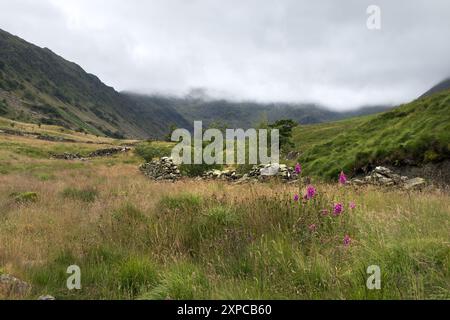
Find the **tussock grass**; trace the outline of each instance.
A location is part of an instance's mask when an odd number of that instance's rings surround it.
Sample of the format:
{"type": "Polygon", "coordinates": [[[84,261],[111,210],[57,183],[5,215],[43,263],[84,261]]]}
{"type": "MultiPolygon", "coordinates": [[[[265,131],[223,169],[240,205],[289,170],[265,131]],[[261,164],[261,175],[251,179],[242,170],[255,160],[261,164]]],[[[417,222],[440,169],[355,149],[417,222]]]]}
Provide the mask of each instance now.
{"type": "Polygon", "coordinates": [[[61,194],[63,198],[71,199],[86,202],[94,202],[98,196],[98,193],[96,189],[90,187],[82,189],[78,189],[69,187],[63,190],[61,194]]]}
{"type": "Polygon", "coordinates": [[[275,183],[244,185],[188,180],[175,183],[153,182],[139,173],[133,155],[120,155],[106,161],[101,159],[84,163],[39,159],[15,153],[0,147],[0,158],[8,157],[8,164],[0,163],[6,168],[15,167],[0,176],[0,269],[32,284],[33,288],[27,299],[50,293],[60,299],[450,299],[450,198],[446,190],[430,189],[420,192],[367,188],[340,187],[335,183],[315,183],[318,194],[313,200],[297,203],[292,200],[295,193],[304,194],[306,186],[288,185],[275,183]],[[383,289],[370,291],[366,287],[366,268],[371,265],[380,265],[383,289]],[[67,267],[75,264],[81,267],[82,290],[69,291],[66,287],[67,267]],[[12,194],[37,193],[38,201],[24,204],[14,201],[12,194]],[[342,216],[323,215],[322,209],[331,210],[338,201],[344,205],[342,216]],[[343,244],[345,234],[353,240],[348,247],[343,244]],[[357,204],[354,210],[348,209],[350,200],[357,204]]]}

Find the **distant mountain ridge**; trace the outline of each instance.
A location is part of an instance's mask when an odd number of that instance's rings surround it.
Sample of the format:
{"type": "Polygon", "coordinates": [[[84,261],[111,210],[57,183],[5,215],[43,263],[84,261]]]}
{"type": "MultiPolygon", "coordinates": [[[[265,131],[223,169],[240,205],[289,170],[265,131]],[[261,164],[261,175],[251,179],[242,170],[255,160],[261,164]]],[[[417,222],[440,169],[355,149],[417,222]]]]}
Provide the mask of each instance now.
{"type": "Polygon", "coordinates": [[[164,105],[172,108],[191,124],[197,120],[202,120],[204,125],[219,124],[225,125],[231,128],[242,128],[246,129],[254,126],[263,120],[273,122],[282,119],[292,119],[301,124],[312,124],[333,121],[351,117],[382,112],[393,107],[387,106],[378,106],[368,107],[352,111],[340,112],[329,110],[321,106],[314,104],[268,103],[258,103],[249,101],[243,102],[236,102],[222,99],[182,97],[172,97],[156,95],[141,95],[128,92],[123,92],[130,100],[139,101],[143,105],[164,105]]]}

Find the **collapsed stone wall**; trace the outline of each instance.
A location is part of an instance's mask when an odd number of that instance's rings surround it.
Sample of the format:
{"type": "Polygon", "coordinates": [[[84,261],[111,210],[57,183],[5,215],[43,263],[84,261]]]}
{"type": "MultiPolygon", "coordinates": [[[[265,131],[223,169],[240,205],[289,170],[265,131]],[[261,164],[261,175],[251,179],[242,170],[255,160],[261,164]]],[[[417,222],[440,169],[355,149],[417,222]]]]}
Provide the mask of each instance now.
{"type": "Polygon", "coordinates": [[[283,164],[274,163],[274,164],[261,165],[257,165],[253,166],[249,172],[245,174],[239,174],[234,170],[214,170],[206,172],[203,176],[204,179],[217,179],[224,180],[241,182],[250,181],[261,181],[276,177],[280,178],[284,181],[292,181],[297,179],[298,177],[293,168],[283,164]]]}
{"type": "Polygon", "coordinates": [[[181,178],[181,173],[177,165],[174,163],[172,158],[164,157],[159,160],[154,160],[148,163],[142,164],[139,169],[143,174],[152,179],[157,180],[170,180],[174,181],[181,178]]]}
{"type": "MultiPolygon", "coordinates": [[[[237,183],[254,182],[261,182],[276,178],[288,183],[296,183],[300,178],[293,168],[283,164],[274,163],[266,165],[255,165],[248,173],[242,174],[233,169],[219,170],[211,170],[204,173],[201,177],[197,177],[197,179],[208,180],[219,180],[237,183]]],[[[356,178],[349,181],[349,184],[357,186],[370,185],[389,187],[394,186],[406,189],[415,189],[424,187],[426,183],[425,179],[418,177],[412,179],[406,176],[402,176],[384,167],[376,167],[370,174],[362,178],[356,178]]],[[[155,180],[170,180],[174,181],[183,178],[178,166],[174,163],[172,158],[164,157],[159,160],[155,160],[140,166],[140,170],[148,177],[155,180]]],[[[305,178],[301,181],[304,182],[309,178],[305,178]]]]}
{"type": "MultiPolygon", "coordinates": [[[[262,165],[255,165],[247,174],[240,174],[235,169],[217,170],[211,170],[206,172],[201,176],[196,179],[213,180],[220,180],[237,182],[256,181],[261,181],[277,177],[285,181],[295,181],[298,177],[293,168],[282,164],[276,164],[262,165]]],[[[179,180],[182,176],[178,166],[174,163],[172,158],[164,157],[159,160],[154,160],[140,166],[140,171],[151,179],[158,180],[179,180]]]]}
{"type": "Polygon", "coordinates": [[[115,148],[110,148],[97,150],[90,153],[85,157],[78,153],[72,153],[66,152],[62,154],[54,154],[50,157],[53,159],[68,160],[79,160],[84,161],[89,159],[87,158],[104,157],[112,156],[119,153],[125,153],[130,151],[132,149],[129,147],[113,147],[115,148]]]}

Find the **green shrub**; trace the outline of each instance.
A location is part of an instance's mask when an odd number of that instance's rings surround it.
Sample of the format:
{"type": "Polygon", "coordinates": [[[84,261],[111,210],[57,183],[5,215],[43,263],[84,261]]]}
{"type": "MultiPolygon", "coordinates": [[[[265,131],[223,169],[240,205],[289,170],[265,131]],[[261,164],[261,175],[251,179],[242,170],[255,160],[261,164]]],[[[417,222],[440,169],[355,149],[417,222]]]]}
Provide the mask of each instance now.
{"type": "Polygon", "coordinates": [[[156,285],[158,281],[158,274],[157,269],[153,263],[146,259],[142,258],[133,257],[128,259],[120,265],[118,272],[118,276],[119,288],[132,296],[134,296],[142,290],[146,289],[147,290],[156,285]]]}
{"type": "Polygon", "coordinates": [[[222,165],[213,164],[215,165],[201,164],[183,164],[180,166],[180,170],[183,175],[190,177],[197,177],[202,176],[205,172],[216,169],[219,170],[223,169],[222,165]]]}
{"type": "Polygon", "coordinates": [[[165,156],[170,156],[171,152],[171,148],[167,146],[162,146],[151,142],[148,142],[144,143],[140,143],[135,149],[136,154],[143,158],[145,161],[149,162],[156,158],[167,157],[165,156]]]}
{"type": "Polygon", "coordinates": [[[241,164],[237,166],[236,171],[237,174],[243,174],[241,175],[247,174],[251,171],[254,165],[252,164],[241,164]]]}
{"type": "Polygon", "coordinates": [[[425,152],[424,157],[424,161],[427,162],[432,162],[438,160],[440,157],[438,153],[437,153],[433,150],[429,150],[425,152]]]}
{"type": "Polygon", "coordinates": [[[122,207],[114,211],[113,215],[112,216],[114,220],[120,223],[130,224],[131,223],[142,222],[146,222],[147,218],[141,211],[131,204],[127,203],[129,204],[126,204],[122,207]]]}
{"type": "Polygon", "coordinates": [[[39,173],[35,175],[37,179],[39,179],[41,181],[47,181],[55,179],[55,176],[51,174],[43,173],[39,173]]]}
{"type": "Polygon", "coordinates": [[[203,271],[194,265],[186,263],[180,263],[163,275],[163,278],[160,284],[150,291],[141,295],[140,299],[159,300],[171,299],[182,300],[186,300],[201,299],[207,297],[207,294],[210,288],[209,282],[203,271]]]}
{"type": "Polygon", "coordinates": [[[7,103],[5,99],[2,101],[0,101],[0,115],[4,115],[7,114],[8,110],[7,107],[7,103]]]}
{"type": "Polygon", "coordinates": [[[121,247],[127,250],[134,248],[146,248],[149,244],[149,226],[150,219],[141,211],[132,204],[128,203],[115,210],[112,214],[112,220],[106,225],[105,232],[107,239],[112,240],[116,246],[121,247]]]}
{"type": "Polygon", "coordinates": [[[62,196],[69,199],[81,201],[89,203],[95,201],[98,196],[98,191],[95,189],[90,187],[83,189],[78,189],[69,187],[69,188],[64,189],[63,193],[62,191],[62,196]]]}
{"type": "Polygon", "coordinates": [[[203,200],[201,196],[186,193],[182,194],[179,194],[175,196],[165,196],[160,200],[159,205],[161,209],[166,210],[172,211],[179,210],[197,210],[202,206],[203,200]]]}
{"type": "Polygon", "coordinates": [[[28,91],[30,90],[25,90],[24,94],[23,95],[24,98],[30,101],[35,101],[35,97],[32,92],[28,91]]]}
{"type": "Polygon", "coordinates": [[[216,206],[209,209],[204,217],[205,217],[208,222],[211,223],[218,225],[225,226],[229,226],[236,225],[239,221],[239,217],[234,209],[228,207],[220,206],[216,206]]]}
{"type": "Polygon", "coordinates": [[[37,202],[38,198],[38,194],[35,192],[25,192],[21,193],[13,193],[9,196],[14,197],[14,200],[18,203],[32,203],[37,202]]]}

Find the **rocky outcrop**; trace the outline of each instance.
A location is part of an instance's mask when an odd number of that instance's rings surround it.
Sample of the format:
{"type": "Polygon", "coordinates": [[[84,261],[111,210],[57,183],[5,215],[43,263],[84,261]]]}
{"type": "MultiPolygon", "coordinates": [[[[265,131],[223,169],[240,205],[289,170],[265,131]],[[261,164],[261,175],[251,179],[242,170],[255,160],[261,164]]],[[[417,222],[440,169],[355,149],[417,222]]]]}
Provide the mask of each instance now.
{"type": "Polygon", "coordinates": [[[28,295],[31,289],[31,285],[26,282],[7,274],[0,275],[0,298],[22,298],[28,295]]]}
{"type": "Polygon", "coordinates": [[[174,181],[181,178],[181,173],[177,165],[174,163],[172,158],[164,157],[159,160],[153,160],[152,162],[146,163],[140,166],[140,171],[145,175],[150,178],[158,181],[165,180],[170,180],[174,181]]]}
{"type": "Polygon", "coordinates": [[[366,185],[372,185],[388,187],[392,187],[394,186],[403,188],[408,190],[411,189],[416,189],[424,187],[426,183],[425,179],[421,178],[415,178],[411,179],[406,176],[402,176],[385,167],[378,166],[370,174],[361,179],[357,178],[351,180],[350,183],[357,186],[366,185]]]}

